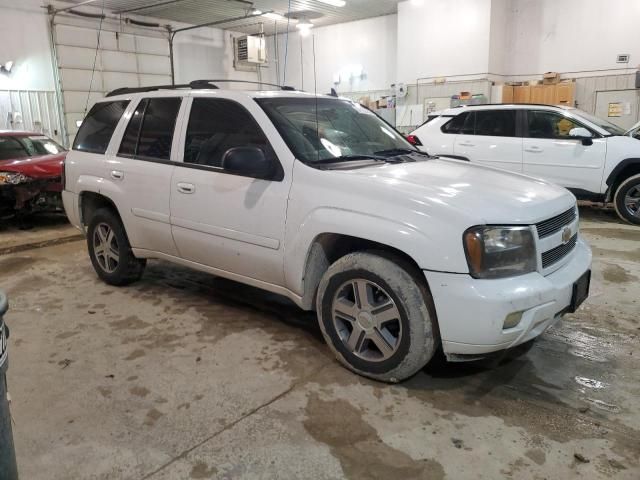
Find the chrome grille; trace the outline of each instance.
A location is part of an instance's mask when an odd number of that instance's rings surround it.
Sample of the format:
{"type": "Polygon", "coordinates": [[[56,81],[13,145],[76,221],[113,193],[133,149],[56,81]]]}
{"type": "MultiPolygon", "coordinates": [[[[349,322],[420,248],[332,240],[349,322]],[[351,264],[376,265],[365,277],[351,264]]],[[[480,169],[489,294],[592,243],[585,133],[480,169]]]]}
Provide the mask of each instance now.
{"type": "Polygon", "coordinates": [[[554,217],[536,224],[536,228],[540,239],[547,237],[557,232],[561,229],[575,220],[576,216],[576,208],[572,206],[572,208],[554,217]]]}
{"type": "Polygon", "coordinates": [[[552,265],[560,260],[570,253],[575,247],[577,242],[578,234],[576,233],[566,244],[562,244],[543,253],[542,254],[542,269],[546,268],[552,265]]]}

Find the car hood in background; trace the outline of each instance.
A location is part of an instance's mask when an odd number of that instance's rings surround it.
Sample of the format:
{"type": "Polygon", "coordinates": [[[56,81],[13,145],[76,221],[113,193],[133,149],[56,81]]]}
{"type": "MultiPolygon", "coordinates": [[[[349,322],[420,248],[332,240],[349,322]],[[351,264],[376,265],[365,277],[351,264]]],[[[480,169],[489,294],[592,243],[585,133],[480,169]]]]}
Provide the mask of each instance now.
{"type": "Polygon", "coordinates": [[[58,154],[24,158],[12,160],[0,160],[0,171],[11,172],[18,172],[32,178],[51,178],[60,177],[62,173],[62,165],[66,156],[66,152],[58,154]]]}

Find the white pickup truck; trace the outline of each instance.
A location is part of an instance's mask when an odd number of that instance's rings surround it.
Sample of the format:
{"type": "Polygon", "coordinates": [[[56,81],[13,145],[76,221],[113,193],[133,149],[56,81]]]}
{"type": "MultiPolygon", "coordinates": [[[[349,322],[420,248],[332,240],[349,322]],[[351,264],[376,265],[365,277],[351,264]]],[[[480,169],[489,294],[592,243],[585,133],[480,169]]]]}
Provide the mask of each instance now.
{"type": "Polygon", "coordinates": [[[140,279],[147,259],[163,259],[287,296],[305,310],[316,310],[323,335],[339,361],[357,373],[391,383],[405,379],[424,367],[440,346],[450,360],[466,361],[534,339],[568,312],[573,312],[588,295],[592,252],[579,234],[576,198],[565,189],[542,181],[461,161],[431,157],[415,149],[398,132],[370,111],[348,100],[293,91],[253,91],[221,90],[204,81],[176,88],[121,89],[94,105],[81,125],[65,164],[64,206],[72,223],[86,233],[90,257],[98,276],[111,285],[124,285],[140,279]]]}

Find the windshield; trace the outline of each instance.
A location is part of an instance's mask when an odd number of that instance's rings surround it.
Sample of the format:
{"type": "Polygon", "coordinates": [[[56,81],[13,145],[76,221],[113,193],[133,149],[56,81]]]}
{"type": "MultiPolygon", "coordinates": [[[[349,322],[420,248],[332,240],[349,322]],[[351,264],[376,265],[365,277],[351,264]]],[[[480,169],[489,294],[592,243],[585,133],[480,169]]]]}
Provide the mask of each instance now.
{"type": "Polygon", "coordinates": [[[54,141],[45,136],[30,136],[28,137],[22,137],[19,139],[24,145],[31,156],[37,156],[63,153],[65,149],[54,141]]]}
{"type": "Polygon", "coordinates": [[[581,110],[576,109],[572,111],[590,122],[598,126],[606,131],[611,135],[624,135],[626,130],[606,120],[601,119],[595,116],[581,110]]]}
{"type": "Polygon", "coordinates": [[[409,150],[414,152],[415,148],[390,126],[369,110],[351,101],[344,99],[279,97],[256,100],[270,118],[297,159],[309,164],[324,163],[340,157],[376,156],[409,150]]]}

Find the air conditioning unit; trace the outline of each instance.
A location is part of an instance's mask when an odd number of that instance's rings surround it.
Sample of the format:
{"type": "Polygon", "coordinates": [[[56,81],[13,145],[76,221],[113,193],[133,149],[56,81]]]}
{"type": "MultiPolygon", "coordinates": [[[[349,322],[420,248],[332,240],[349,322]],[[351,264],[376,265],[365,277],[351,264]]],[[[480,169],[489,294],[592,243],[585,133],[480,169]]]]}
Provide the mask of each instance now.
{"type": "Polygon", "coordinates": [[[241,66],[246,66],[266,63],[266,45],[265,38],[261,36],[244,36],[235,39],[235,64],[241,66]]]}

